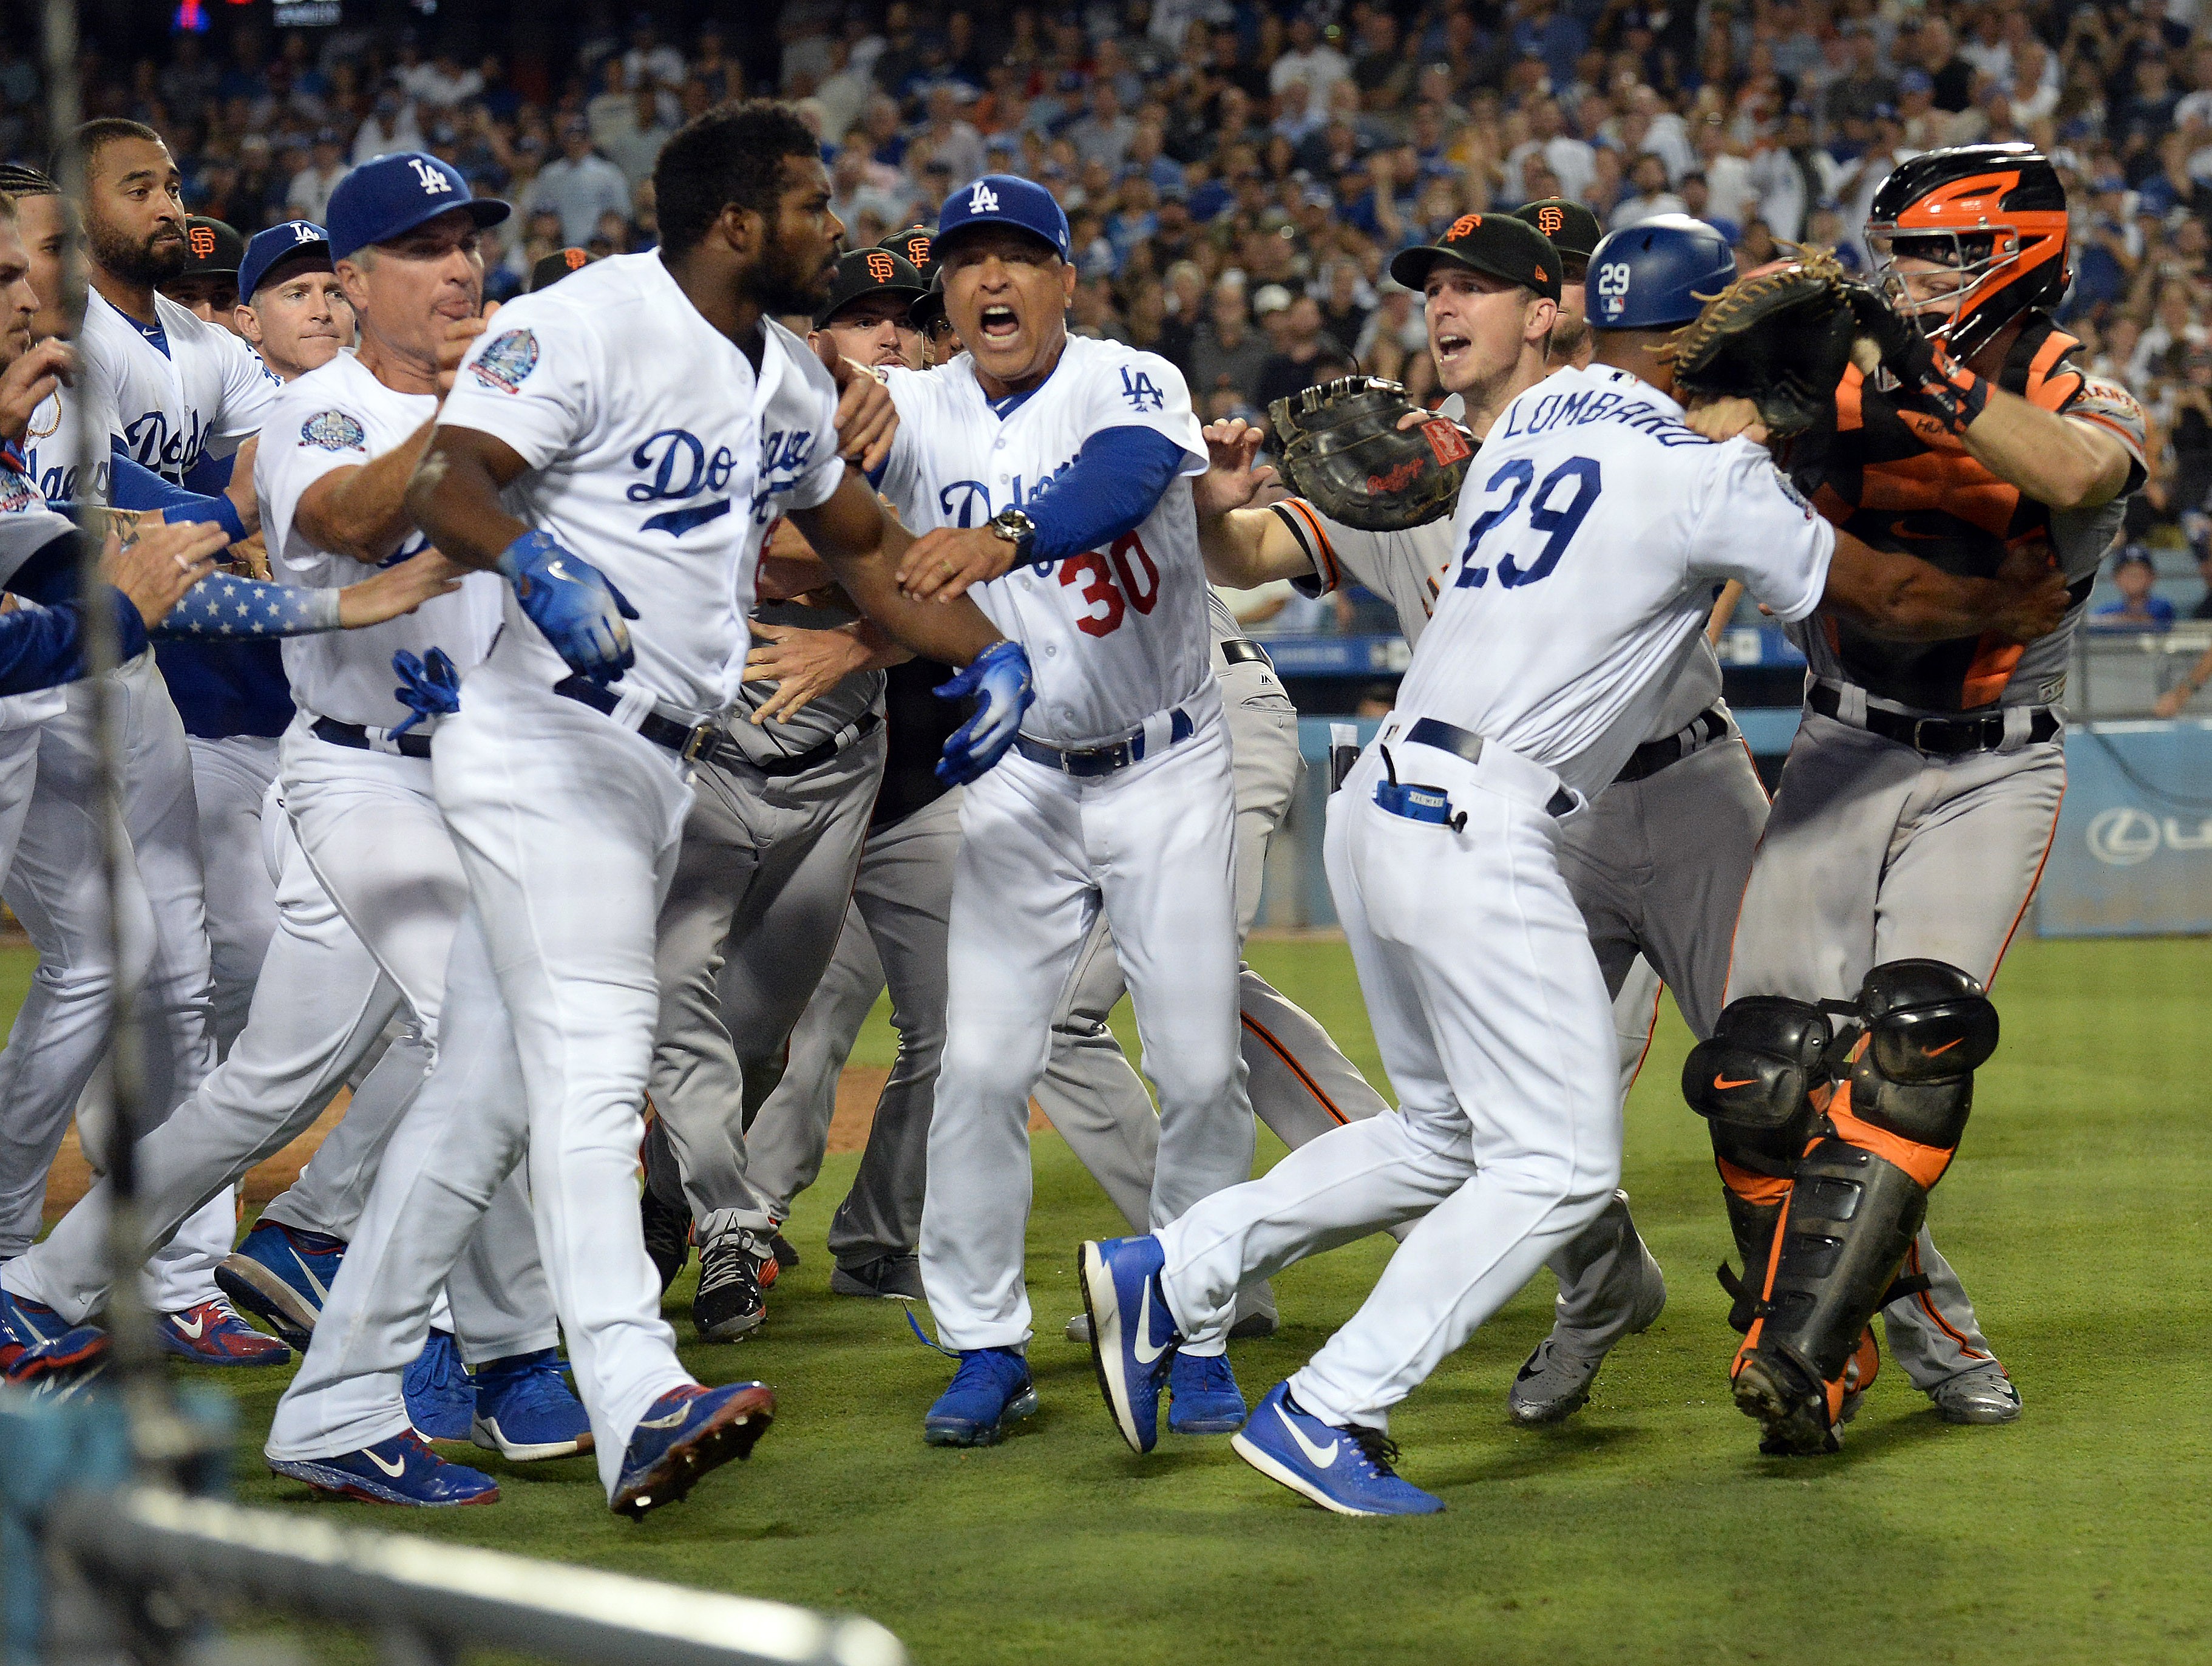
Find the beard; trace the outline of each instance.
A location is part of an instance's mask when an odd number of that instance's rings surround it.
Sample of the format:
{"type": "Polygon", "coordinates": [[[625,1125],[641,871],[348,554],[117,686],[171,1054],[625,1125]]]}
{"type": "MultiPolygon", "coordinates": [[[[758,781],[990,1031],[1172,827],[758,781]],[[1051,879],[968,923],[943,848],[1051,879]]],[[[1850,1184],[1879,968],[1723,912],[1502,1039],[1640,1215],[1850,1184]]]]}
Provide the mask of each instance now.
{"type": "Polygon", "coordinates": [[[135,241],[127,235],[94,219],[88,224],[88,241],[93,259],[100,267],[128,283],[153,286],[179,277],[189,263],[189,247],[180,234],[173,245],[154,246],[154,234],[135,241]]]}
{"type": "Polygon", "coordinates": [[[753,275],[750,285],[751,298],[764,313],[774,316],[813,313],[827,297],[835,278],[834,261],[810,270],[794,252],[780,244],[774,244],[753,275]]]}
{"type": "Polygon", "coordinates": [[[1550,356],[1564,364],[1576,361],[1590,344],[1591,329],[1586,319],[1562,319],[1554,324],[1551,337],[1549,350],[1550,356]]]}

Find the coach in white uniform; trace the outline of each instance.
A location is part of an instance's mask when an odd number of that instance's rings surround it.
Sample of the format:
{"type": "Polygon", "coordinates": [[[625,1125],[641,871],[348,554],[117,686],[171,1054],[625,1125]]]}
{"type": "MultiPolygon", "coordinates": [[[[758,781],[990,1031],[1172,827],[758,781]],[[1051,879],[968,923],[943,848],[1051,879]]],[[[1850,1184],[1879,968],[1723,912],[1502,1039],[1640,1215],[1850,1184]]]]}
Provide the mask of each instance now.
{"type": "MultiPolygon", "coordinates": [[[[1789,621],[1826,603],[1897,634],[1950,631],[1969,617],[2039,634],[2050,582],[2023,613],[2007,584],[1953,578],[1832,532],[1747,441],[1711,446],[1682,423],[1659,330],[1608,331],[1601,315],[1596,365],[1558,372],[1516,398],[1491,431],[1453,523],[1461,553],[1401,690],[1400,703],[1330,806],[1326,851],[1332,887],[1401,1110],[1322,1135],[1257,1180],[1202,1204],[1157,1237],[1084,1246],[1082,1283],[1098,1323],[1101,1378],[1125,1439],[1148,1447],[1158,1356],[1218,1321],[1243,1279],[1394,1222],[1419,1218],[1364,1307],[1304,1369],[1263,1399],[1236,1449],[1264,1474],[1342,1513],[1429,1513],[1443,1505],[1393,1473],[1387,1414],[1606,1206],[1620,1164],[1618,1073],[1606,986],[1558,862],[1561,823],[1620,771],[1699,636],[1713,584],[1734,578],[1789,621]]],[[[1683,275],[1681,231],[1640,227],[1607,240],[1590,263],[1629,296],[1683,275]]],[[[1549,330],[1551,302],[1494,279],[1470,312],[1471,335],[1495,327],[1549,330]]],[[[1455,387],[1471,355],[1440,353],[1443,381],[1455,387]]],[[[1528,228],[1556,276],[1557,253],[1528,228]]],[[[1432,269],[1429,285],[1470,280],[1432,269]]]]}

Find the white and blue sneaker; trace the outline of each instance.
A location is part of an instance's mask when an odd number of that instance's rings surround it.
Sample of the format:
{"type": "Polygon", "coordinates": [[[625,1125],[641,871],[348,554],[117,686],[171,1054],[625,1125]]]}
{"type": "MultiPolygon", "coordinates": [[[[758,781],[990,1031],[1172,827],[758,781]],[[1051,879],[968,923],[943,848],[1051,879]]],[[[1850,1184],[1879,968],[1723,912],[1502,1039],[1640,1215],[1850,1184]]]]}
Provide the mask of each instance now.
{"type": "Polygon", "coordinates": [[[1299,1408],[1290,1397],[1287,1382],[1271,1389],[1231,1443],[1234,1451],[1262,1474],[1333,1511],[1352,1516],[1416,1515],[1443,1511],[1443,1502],[1405,1481],[1394,1472],[1397,1447],[1378,1429],[1328,1425],[1299,1408]]]}
{"type": "Polygon", "coordinates": [[[460,1357],[453,1335],[434,1329],[429,1331],[423,1348],[403,1376],[403,1394],[411,1425],[425,1440],[466,1441],[472,1438],[477,1402],[476,1384],[460,1357]]]}
{"type": "Polygon", "coordinates": [[[267,1220],[258,1222],[232,1254],[216,1266],[215,1281],[235,1308],[261,1321],[293,1349],[305,1353],[347,1247],[343,1239],[267,1220]]]}
{"type": "Polygon", "coordinates": [[[966,1351],[959,1354],[960,1365],[951,1383],[926,1414],[923,1437],[928,1444],[966,1447],[996,1444],[1005,1432],[1005,1424],[1030,1417],[1039,1405],[1025,1359],[1017,1348],[991,1348],[966,1351]]]}
{"type": "Polygon", "coordinates": [[[1133,1450],[1143,1455],[1157,1443],[1158,1399],[1182,1341],[1158,1280],[1164,1256],[1158,1239],[1150,1236],[1084,1243],[1079,1250],[1079,1280],[1091,1326],[1091,1344],[1100,1388],[1118,1429],[1133,1450]]]}
{"type": "Polygon", "coordinates": [[[556,1349],[549,1348],[492,1361],[476,1368],[472,1421],[469,1437],[478,1447],[498,1451],[509,1461],[524,1462],[572,1456],[593,1450],[588,1416],[565,1379],[556,1349]]]}
{"type": "Polygon", "coordinates": [[[10,1292],[0,1286],[0,1371],[12,1368],[15,1359],[23,1353],[58,1339],[73,1329],[57,1310],[46,1304],[10,1292]]]}
{"type": "Polygon", "coordinates": [[[694,1383],[674,1389],[655,1400],[633,1431],[610,1506],[613,1512],[634,1520],[659,1507],[682,1499],[702,1475],[732,1459],[744,1459],[773,1421],[775,1405],[773,1392],[762,1382],[747,1381],[710,1389],[694,1383]]]}
{"type": "Polygon", "coordinates": [[[1247,1408],[1225,1355],[1200,1356],[1178,1351],[1169,1372],[1170,1429],[1175,1434],[1190,1436],[1234,1433],[1246,1420],[1247,1408]]]}
{"type": "Polygon", "coordinates": [[[415,1507],[450,1507],[494,1503],[500,1497],[495,1481],[483,1473],[443,1459],[432,1451],[412,1430],[359,1450],[331,1457],[307,1459],[267,1459],[272,1473],[303,1482],[323,1495],[415,1507]]]}

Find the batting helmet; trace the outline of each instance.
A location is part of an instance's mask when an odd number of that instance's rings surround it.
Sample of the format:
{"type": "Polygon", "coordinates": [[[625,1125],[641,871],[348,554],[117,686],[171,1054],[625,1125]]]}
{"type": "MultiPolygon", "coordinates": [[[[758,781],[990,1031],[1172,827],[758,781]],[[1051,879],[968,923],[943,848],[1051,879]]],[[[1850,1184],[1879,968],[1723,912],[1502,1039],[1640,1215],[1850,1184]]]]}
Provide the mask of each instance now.
{"type": "Polygon", "coordinates": [[[1956,358],[1967,358],[2002,327],[2031,307],[2055,306],[2068,288],[2068,216],[2063,186],[2053,165],[2031,144],[2013,143],[1955,147],[1923,153],[1900,164],[1877,189],[1870,205],[1865,236],[1892,303],[1923,313],[1923,327],[1956,358]],[[1896,265],[1899,258],[1923,259],[1959,272],[1956,288],[1923,307],[1913,306],[1896,265]]]}
{"type": "Polygon", "coordinates": [[[1603,331],[1668,328],[1693,321],[1706,301],[1724,289],[1736,277],[1735,259],[1726,238],[1712,227],[1685,215],[1668,213],[1614,232],[1600,241],[1589,258],[1586,312],[1591,327],[1603,331]]]}

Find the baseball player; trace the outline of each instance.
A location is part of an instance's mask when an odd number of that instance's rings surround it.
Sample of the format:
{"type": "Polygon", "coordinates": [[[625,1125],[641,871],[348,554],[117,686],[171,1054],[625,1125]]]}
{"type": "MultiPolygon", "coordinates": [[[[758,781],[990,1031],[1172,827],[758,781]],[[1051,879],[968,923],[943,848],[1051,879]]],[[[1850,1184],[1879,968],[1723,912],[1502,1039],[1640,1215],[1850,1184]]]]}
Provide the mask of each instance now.
{"type": "MultiPolygon", "coordinates": [[[[1084,1246],[1081,1276],[1103,1388],[1122,1436],[1140,1452],[1152,1445],[1162,1367],[1184,1335],[1217,1323],[1243,1279],[1395,1221],[1416,1220],[1365,1305],[1305,1367],[1265,1397],[1234,1445],[1261,1473],[1341,1513],[1431,1513],[1443,1503],[1395,1474],[1387,1413],[1611,1201],[1620,1167],[1619,1080],[1604,981],[1559,862],[1559,822],[1620,773],[1701,634],[1714,585],[1733,576],[1787,619],[1826,604],[1891,632],[1925,635],[1993,621],[2033,637],[2055,623],[2060,599],[2023,563],[2002,581],[1955,580],[1915,562],[1873,551],[1814,514],[1755,445],[1710,443],[1682,423],[1659,329],[1610,330],[1601,314],[1593,367],[1556,371],[1513,398],[1493,423],[1454,519],[1458,554],[1391,715],[1329,806],[1330,879],[1401,1111],[1337,1128],[1288,1156],[1264,1177],[1205,1200],[1159,1236],[1084,1246]]],[[[1443,385],[1463,392],[1503,340],[1540,352],[1557,312],[1558,252],[1524,222],[1489,216],[1452,239],[1516,240],[1551,294],[1433,258],[1425,287],[1456,317],[1436,335],[1443,385]]],[[[1591,258],[1626,297],[1681,280],[1688,230],[1664,226],[1615,234],[1591,258]]]]}
{"type": "MultiPolygon", "coordinates": [[[[855,601],[911,647],[967,666],[960,691],[982,690],[985,702],[948,747],[945,767],[963,775],[989,768],[1012,736],[1029,690],[1026,660],[972,605],[925,605],[901,597],[891,575],[908,540],[838,457],[838,397],[828,372],[773,317],[817,304],[841,235],[816,139],[787,106],[757,101],[701,116],[668,141],[655,170],[661,249],[606,259],[509,306],[470,353],[410,493],[422,529],[449,557],[507,575],[514,599],[493,653],[471,674],[433,757],[435,787],[471,889],[447,978],[447,1045],[409,1120],[434,1117],[438,1137],[413,1177],[387,1156],[376,1190],[403,1188],[398,1230],[369,1255],[356,1243],[270,1436],[271,1462],[289,1474],[353,1457],[419,1466],[421,1502],[483,1499],[489,1479],[410,1450],[395,1374],[420,1347],[431,1298],[495,1188],[526,1153],[538,1231],[611,1509],[634,1516],[680,1499],[705,1471],[747,1452],[774,1413],[774,1395],[759,1383],[701,1388],[676,1359],[653,1270],[631,1225],[641,1102],[658,1025],[654,929],[689,807],[684,764],[714,741],[744,679],[753,572],[766,525],[787,514],[855,601]],[[347,1392],[383,1391],[381,1425],[328,1418],[347,1392]]],[[[847,394],[856,412],[880,386],[859,376],[847,394]]]]}
{"type": "Polygon", "coordinates": [[[190,215],[185,227],[185,262],[179,274],[157,283],[157,291],[204,321],[237,334],[240,331],[234,315],[243,291],[240,277],[246,245],[236,229],[220,219],[190,215]]]}
{"type": "MultiPolygon", "coordinates": [[[[1972,629],[1908,645],[1878,641],[1829,609],[1793,631],[1808,657],[1806,704],[1742,904],[1727,995],[1870,1000],[1877,1010],[1932,998],[1981,1007],[2047,856],[2065,777],[2060,701],[2071,633],[2145,466],[2145,418],[2124,389],[2086,376],[2048,312],[2067,286],[2067,206],[2057,170],[2031,146],[2014,143],[1936,150],[1903,162],[1874,197],[1868,234],[1896,313],[1875,319],[1887,374],[1878,383],[1850,371],[1838,392],[1834,420],[1792,443],[1791,474],[1827,520],[1876,547],[1909,551],[1962,574],[1990,574],[2018,550],[2045,550],[2069,590],[2064,623],[2039,641],[1972,629]],[[1940,964],[1945,973],[1900,980],[1898,962],[1940,964]]],[[[1966,1118],[1972,1073],[1907,1091],[1920,1114],[1899,1118],[1877,1022],[1870,1066],[1837,1089],[1823,1125],[1802,1105],[1785,1141],[1708,1110],[1751,1289],[1767,1298],[1735,1361],[1737,1403],[1761,1420],[1770,1447],[1833,1450],[1842,1377],[1878,1306],[1893,1354],[1950,1422],[2001,1422],[2018,1415],[2019,1395],[1977,1326],[1963,1290],[1921,1227],[1927,1193],[1948,1162],[1966,1118]],[[1866,1183],[1864,1207],[1841,1220],[1836,1180],[1866,1183]],[[1792,1180],[1819,1183],[1813,1204],[1800,1207],[1792,1180]],[[1834,1240],[1845,1247],[1824,1264],[1812,1252],[1834,1240]],[[1905,1292],[1890,1289],[1902,1255],[1905,1292]]]]}

